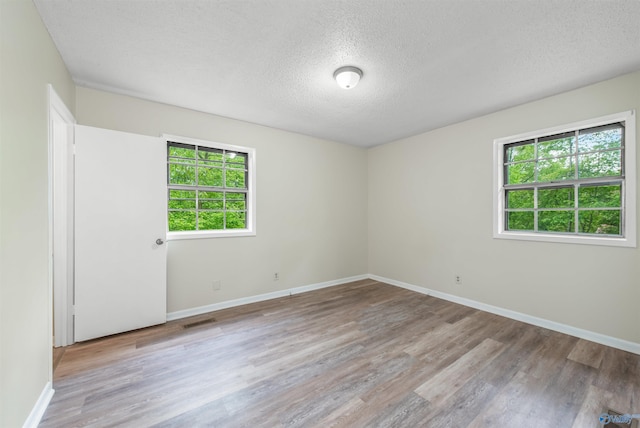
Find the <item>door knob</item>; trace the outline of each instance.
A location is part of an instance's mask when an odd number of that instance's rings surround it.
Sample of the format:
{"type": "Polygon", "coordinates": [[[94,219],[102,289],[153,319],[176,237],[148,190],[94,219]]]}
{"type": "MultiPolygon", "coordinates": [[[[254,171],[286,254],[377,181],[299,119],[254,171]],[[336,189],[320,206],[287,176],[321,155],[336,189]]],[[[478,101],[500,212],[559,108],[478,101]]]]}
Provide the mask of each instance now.
{"type": "Polygon", "coordinates": [[[155,242],[157,245],[161,245],[165,242],[161,239],[159,238],[158,239],[157,238],[155,242]]]}

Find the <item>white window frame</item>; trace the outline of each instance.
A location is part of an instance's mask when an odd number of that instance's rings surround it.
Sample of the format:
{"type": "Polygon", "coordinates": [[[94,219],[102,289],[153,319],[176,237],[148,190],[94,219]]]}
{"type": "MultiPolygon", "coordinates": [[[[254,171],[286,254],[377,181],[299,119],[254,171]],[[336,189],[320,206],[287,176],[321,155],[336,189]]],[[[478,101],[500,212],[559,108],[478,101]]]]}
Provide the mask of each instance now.
{"type": "Polygon", "coordinates": [[[493,146],[494,151],[493,162],[493,237],[499,239],[505,239],[550,242],[624,247],[636,248],[636,231],[637,227],[636,212],[636,194],[637,190],[636,167],[636,116],[634,110],[628,111],[573,123],[501,138],[495,139],[493,146]],[[622,203],[623,217],[623,229],[621,237],[569,234],[560,234],[526,231],[513,231],[505,230],[505,211],[504,202],[505,198],[504,177],[504,145],[551,135],[610,124],[617,122],[625,122],[624,170],[622,203]]]}
{"type": "MultiPolygon", "coordinates": [[[[228,237],[243,237],[256,236],[256,152],[254,148],[226,144],[191,138],[187,137],[163,134],[162,138],[165,145],[169,142],[174,142],[225,150],[230,151],[235,151],[247,154],[247,169],[248,173],[247,188],[247,207],[246,220],[247,228],[241,229],[207,230],[183,231],[168,231],[168,221],[167,224],[167,241],[175,240],[228,237]]],[[[166,209],[168,213],[168,205],[166,209]]]]}

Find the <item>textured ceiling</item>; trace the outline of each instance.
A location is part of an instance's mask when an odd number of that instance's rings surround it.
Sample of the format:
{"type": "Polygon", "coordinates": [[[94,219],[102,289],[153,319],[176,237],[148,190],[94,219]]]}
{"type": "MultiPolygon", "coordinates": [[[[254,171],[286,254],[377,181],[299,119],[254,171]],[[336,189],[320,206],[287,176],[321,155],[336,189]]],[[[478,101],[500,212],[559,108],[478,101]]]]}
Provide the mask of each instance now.
{"type": "Polygon", "coordinates": [[[374,146],[640,69],[640,0],[346,0],[342,1],[288,0],[135,0],[34,0],[37,7],[74,80],[79,85],[111,91],[359,146],[374,146]],[[365,72],[360,84],[352,90],[340,90],[332,76],[335,68],[354,64],[365,72]]]}

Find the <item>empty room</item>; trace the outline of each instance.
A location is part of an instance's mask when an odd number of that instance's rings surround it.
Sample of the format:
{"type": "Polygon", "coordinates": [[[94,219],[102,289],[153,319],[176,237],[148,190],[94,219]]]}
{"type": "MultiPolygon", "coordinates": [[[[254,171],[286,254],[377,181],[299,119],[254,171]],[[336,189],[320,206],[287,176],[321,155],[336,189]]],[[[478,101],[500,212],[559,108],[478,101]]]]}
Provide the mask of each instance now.
{"type": "Polygon", "coordinates": [[[638,247],[638,115],[640,101],[640,2],[633,0],[234,0],[0,0],[0,427],[567,427],[637,427],[640,422],[640,251],[638,247]]]}

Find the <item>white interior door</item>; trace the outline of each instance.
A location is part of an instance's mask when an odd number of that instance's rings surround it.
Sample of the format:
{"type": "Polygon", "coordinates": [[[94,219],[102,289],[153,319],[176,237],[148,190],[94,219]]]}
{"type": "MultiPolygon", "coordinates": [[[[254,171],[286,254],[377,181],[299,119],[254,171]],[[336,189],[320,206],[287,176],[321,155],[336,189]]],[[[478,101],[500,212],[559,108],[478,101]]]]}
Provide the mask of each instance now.
{"type": "Polygon", "coordinates": [[[161,139],[145,136],[76,125],[75,134],[76,153],[75,160],[75,341],[81,341],[166,322],[166,176],[166,149],[161,139]]]}

